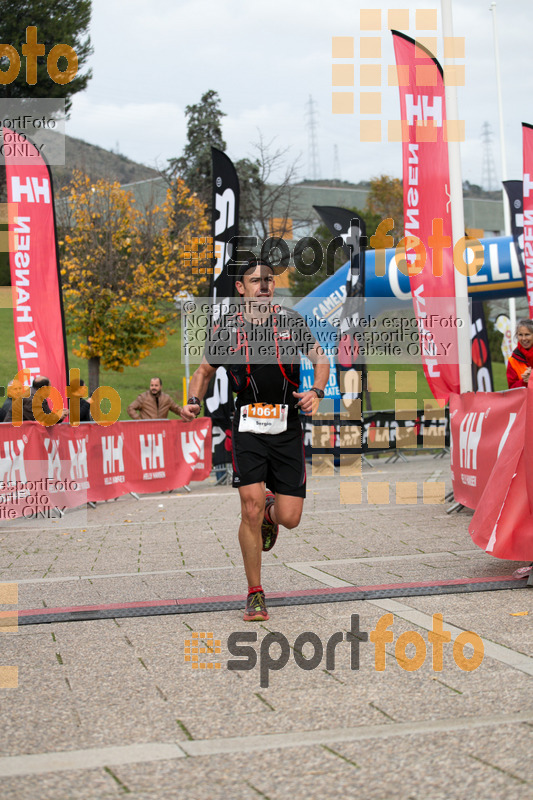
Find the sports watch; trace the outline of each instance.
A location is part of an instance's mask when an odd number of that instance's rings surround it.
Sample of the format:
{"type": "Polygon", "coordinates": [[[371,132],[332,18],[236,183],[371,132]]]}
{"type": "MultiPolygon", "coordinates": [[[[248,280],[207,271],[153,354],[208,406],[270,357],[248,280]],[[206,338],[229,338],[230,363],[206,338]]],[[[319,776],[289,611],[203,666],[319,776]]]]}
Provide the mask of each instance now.
{"type": "Polygon", "coordinates": [[[200,399],[196,396],[190,396],[187,401],[187,405],[197,405],[201,408],[201,403],[200,399]]]}
{"type": "Polygon", "coordinates": [[[310,391],[314,391],[319,399],[323,399],[325,395],[324,390],[320,389],[316,387],[311,387],[310,391]]]}

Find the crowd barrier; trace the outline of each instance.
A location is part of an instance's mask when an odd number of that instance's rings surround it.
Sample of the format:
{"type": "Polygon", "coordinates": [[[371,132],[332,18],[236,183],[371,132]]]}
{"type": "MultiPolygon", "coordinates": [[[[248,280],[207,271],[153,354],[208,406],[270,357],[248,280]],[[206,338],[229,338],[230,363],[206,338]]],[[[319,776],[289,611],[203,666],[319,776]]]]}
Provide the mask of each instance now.
{"type": "Polygon", "coordinates": [[[473,541],[487,552],[499,558],[518,560],[533,560],[533,381],[528,389],[522,388],[496,393],[469,393],[450,396],[450,411],[452,446],[451,466],[454,497],[457,502],[476,511],[468,528],[473,541]]]}
{"type": "Polygon", "coordinates": [[[45,427],[36,422],[27,422],[16,428],[8,423],[0,425],[0,520],[22,517],[33,518],[46,515],[52,509],[64,510],[91,502],[113,499],[128,493],[147,493],[168,491],[208,477],[211,470],[211,421],[205,417],[188,423],[175,420],[135,421],[117,422],[107,428],[88,422],[75,427],[65,424],[45,427]]]}
{"type": "Polygon", "coordinates": [[[450,443],[450,431],[448,409],[419,409],[411,415],[413,419],[405,419],[406,413],[395,410],[368,411],[363,413],[362,421],[350,418],[342,412],[337,420],[333,415],[316,415],[311,419],[302,420],[306,458],[310,459],[312,455],[368,453],[406,449],[437,449],[448,447],[450,443]]]}

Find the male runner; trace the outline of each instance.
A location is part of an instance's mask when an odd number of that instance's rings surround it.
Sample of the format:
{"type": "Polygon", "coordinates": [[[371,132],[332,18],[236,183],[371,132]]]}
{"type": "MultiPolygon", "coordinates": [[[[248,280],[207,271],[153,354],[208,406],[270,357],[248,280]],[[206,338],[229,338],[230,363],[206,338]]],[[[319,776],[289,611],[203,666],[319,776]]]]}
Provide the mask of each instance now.
{"type": "Polygon", "coordinates": [[[237,394],[232,436],[233,486],[239,489],[241,504],[241,520],[239,538],[248,585],[248,593],[243,620],[260,621],[269,619],[261,580],[261,550],[270,550],[276,541],[279,524],[291,529],[299,525],[306,491],[305,461],[299,412],[310,414],[323,396],[329,373],[329,360],[311,333],[303,317],[293,310],[280,308],[272,303],[275,285],[273,267],[264,259],[252,259],[241,266],[235,286],[242,302],[238,304],[239,310],[224,317],[207,344],[202,362],[191,378],[188,402],[181,411],[182,418],[188,422],[198,415],[209,381],[219,365],[226,366],[232,387],[237,394]],[[314,365],[314,384],[312,389],[299,393],[300,352],[306,355],[314,365]],[[265,493],[265,485],[273,491],[265,493]]]}

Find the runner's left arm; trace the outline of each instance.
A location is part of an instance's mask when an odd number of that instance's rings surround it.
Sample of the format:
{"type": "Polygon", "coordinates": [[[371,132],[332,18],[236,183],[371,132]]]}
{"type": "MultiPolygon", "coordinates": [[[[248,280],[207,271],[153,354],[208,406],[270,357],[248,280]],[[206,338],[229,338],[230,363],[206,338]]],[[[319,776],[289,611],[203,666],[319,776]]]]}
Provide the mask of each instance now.
{"type": "MultiPolygon", "coordinates": [[[[324,390],[329,379],[330,365],[329,359],[325,354],[323,349],[316,341],[313,346],[307,351],[307,356],[313,365],[314,371],[314,377],[313,386],[319,389],[324,390]]],[[[318,405],[318,397],[314,391],[309,390],[304,392],[293,392],[294,397],[298,398],[298,407],[302,410],[304,414],[311,414],[318,405]]]]}

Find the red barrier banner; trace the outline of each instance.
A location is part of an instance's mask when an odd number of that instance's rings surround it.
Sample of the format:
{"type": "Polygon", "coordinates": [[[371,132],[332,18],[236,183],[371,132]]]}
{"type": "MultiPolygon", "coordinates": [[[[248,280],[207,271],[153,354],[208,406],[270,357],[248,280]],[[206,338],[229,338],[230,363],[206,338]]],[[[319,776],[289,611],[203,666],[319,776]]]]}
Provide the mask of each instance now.
{"type": "Polygon", "coordinates": [[[15,147],[4,149],[8,200],[10,207],[10,268],[13,291],[15,345],[19,370],[28,369],[31,379],[39,375],[49,377],[52,386],[57,388],[66,403],[67,367],[55,229],[52,180],[47,164],[32,143],[23,136],[4,127],[3,136],[25,147],[29,154],[22,164],[15,147]]]}
{"type": "Polygon", "coordinates": [[[501,469],[500,464],[496,463],[502,452],[511,431],[516,426],[517,432],[523,425],[526,395],[525,389],[518,389],[497,393],[486,393],[482,392],[450,395],[451,455],[451,468],[454,500],[469,508],[476,509],[493,471],[501,469]]]}
{"type": "Polygon", "coordinates": [[[450,409],[452,440],[452,476],[455,499],[464,505],[476,509],[469,528],[472,540],[488,553],[502,559],[519,560],[533,560],[533,384],[526,389],[517,389],[499,393],[470,393],[462,396],[454,395],[450,398],[450,409]]]}
{"type": "Polygon", "coordinates": [[[190,423],[168,420],[119,422],[107,427],[88,423],[75,427],[63,424],[47,428],[35,422],[28,422],[17,428],[7,424],[0,425],[0,520],[24,517],[31,519],[54,508],[66,509],[97,501],[112,499],[131,492],[146,493],[166,491],[186,485],[191,481],[203,481],[209,476],[211,469],[211,420],[200,418],[190,423]]]}
{"type": "Polygon", "coordinates": [[[449,187],[449,173],[445,95],[442,69],[438,61],[427,49],[404,34],[393,31],[400,97],[403,165],[404,219],[405,239],[398,244],[404,247],[415,314],[419,329],[421,352],[425,376],[435,398],[447,402],[450,392],[460,392],[457,332],[453,322],[457,320],[449,187]]]}

